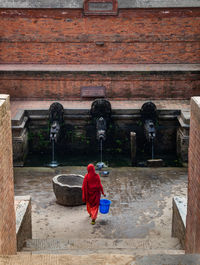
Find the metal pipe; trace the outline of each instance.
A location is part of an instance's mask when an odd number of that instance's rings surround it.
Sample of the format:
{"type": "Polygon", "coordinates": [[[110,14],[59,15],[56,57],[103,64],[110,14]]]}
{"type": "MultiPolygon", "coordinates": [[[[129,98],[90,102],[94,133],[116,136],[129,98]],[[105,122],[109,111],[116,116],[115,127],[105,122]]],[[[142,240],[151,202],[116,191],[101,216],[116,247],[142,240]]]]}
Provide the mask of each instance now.
{"type": "Polygon", "coordinates": [[[101,137],[100,142],[100,146],[101,158],[101,164],[102,162],[102,147],[103,139],[101,137]]]}
{"type": "Polygon", "coordinates": [[[56,161],[55,160],[55,156],[54,158],[55,155],[54,146],[54,139],[52,139],[52,162],[56,161]]]}
{"type": "Polygon", "coordinates": [[[152,136],[152,159],[154,159],[154,138],[152,136]]]}

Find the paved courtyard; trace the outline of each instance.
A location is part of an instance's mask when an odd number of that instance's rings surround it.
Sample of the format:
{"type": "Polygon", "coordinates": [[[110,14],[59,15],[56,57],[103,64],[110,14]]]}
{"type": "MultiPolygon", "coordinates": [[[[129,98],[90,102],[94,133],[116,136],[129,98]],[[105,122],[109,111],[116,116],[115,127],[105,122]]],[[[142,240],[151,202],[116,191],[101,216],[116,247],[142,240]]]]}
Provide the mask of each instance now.
{"type": "Polygon", "coordinates": [[[91,225],[85,206],[71,207],[65,207],[56,203],[56,199],[52,189],[52,179],[56,174],[65,173],[76,173],[85,175],[86,171],[85,167],[62,167],[57,169],[43,168],[14,168],[15,184],[15,195],[31,195],[32,199],[33,238],[42,239],[52,238],[65,239],[91,239],[95,238],[118,239],[122,238],[125,239],[138,238],[144,243],[148,239],[152,239],[147,248],[163,247],[177,249],[181,248],[177,241],[171,241],[172,198],[174,195],[181,196],[185,196],[187,189],[187,168],[163,168],[159,169],[139,168],[110,168],[110,176],[102,178],[102,182],[106,195],[112,202],[110,213],[106,215],[99,214],[95,227],[91,225]]]}

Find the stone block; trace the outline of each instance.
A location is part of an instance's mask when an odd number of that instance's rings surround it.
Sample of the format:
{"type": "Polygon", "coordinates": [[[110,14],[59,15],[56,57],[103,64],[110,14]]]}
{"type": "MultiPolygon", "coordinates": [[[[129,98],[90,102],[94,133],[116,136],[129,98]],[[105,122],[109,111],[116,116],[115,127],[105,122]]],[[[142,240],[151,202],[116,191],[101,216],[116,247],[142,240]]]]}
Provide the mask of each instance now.
{"type": "Polygon", "coordinates": [[[62,205],[69,206],[75,206],[84,204],[82,200],[82,185],[84,177],[81,175],[70,174],[66,175],[62,174],[63,175],[58,175],[54,177],[52,181],[53,183],[53,189],[58,203],[62,205]]]}
{"type": "Polygon", "coordinates": [[[186,225],[187,206],[187,202],[186,198],[180,197],[174,197],[173,200],[173,205],[172,210],[173,208],[172,219],[172,237],[177,237],[179,240],[183,249],[185,249],[185,243],[186,225]]]}
{"type": "Polygon", "coordinates": [[[149,159],[151,160],[147,160],[147,166],[150,167],[163,167],[163,160],[161,159],[149,159]]]}
{"type": "Polygon", "coordinates": [[[32,238],[32,227],[31,208],[32,210],[31,203],[31,197],[29,196],[15,196],[16,208],[16,227],[17,245],[17,249],[19,252],[22,248],[26,240],[32,238]]]}

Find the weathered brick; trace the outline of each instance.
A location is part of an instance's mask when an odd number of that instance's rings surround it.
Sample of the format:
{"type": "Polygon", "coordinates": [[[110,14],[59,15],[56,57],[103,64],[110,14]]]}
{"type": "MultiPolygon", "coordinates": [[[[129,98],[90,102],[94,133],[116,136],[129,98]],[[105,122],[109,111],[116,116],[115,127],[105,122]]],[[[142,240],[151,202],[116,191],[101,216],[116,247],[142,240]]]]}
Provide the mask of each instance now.
{"type": "Polygon", "coordinates": [[[179,8],[171,9],[127,10],[120,10],[118,16],[111,16],[103,17],[99,16],[91,17],[84,17],[81,10],[54,10],[50,9],[42,10],[6,10],[0,10],[0,21],[2,30],[1,37],[1,46],[4,52],[1,55],[1,63],[38,63],[49,64],[53,63],[57,64],[106,63],[198,63],[200,58],[200,34],[199,30],[200,26],[200,8],[192,8],[184,9],[179,8]],[[104,46],[99,46],[96,42],[104,42],[104,46]]]}
{"type": "MultiPolygon", "coordinates": [[[[1,64],[77,64],[159,64],[163,63],[168,64],[194,64],[200,62],[200,8],[167,8],[155,9],[119,9],[119,16],[84,16],[81,9],[0,9],[0,22],[1,26],[0,47],[3,51],[0,60],[1,64]]],[[[147,74],[127,73],[78,73],[74,74],[56,73],[23,73],[1,74],[0,92],[10,94],[12,98],[30,99],[80,99],[80,92],[81,86],[105,86],[107,98],[124,99],[136,99],[147,98],[162,99],[166,98],[187,99],[200,94],[199,73],[195,75],[187,73],[151,73],[147,74]]]]}
{"type": "Polygon", "coordinates": [[[0,129],[1,133],[0,142],[0,155],[1,153],[0,160],[0,255],[4,254],[5,255],[12,254],[16,254],[16,223],[14,205],[14,192],[13,175],[12,152],[12,147],[11,124],[11,117],[9,107],[9,96],[5,97],[6,96],[0,94],[0,100],[3,101],[0,105],[0,129]]]}
{"type": "Polygon", "coordinates": [[[113,73],[106,72],[97,74],[85,72],[86,73],[58,73],[60,74],[49,72],[48,74],[42,72],[32,73],[28,72],[20,73],[3,73],[1,76],[0,91],[3,93],[9,93],[12,99],[57,99],[70,100],[74,99],[81,100],[81,87],[86,86],[105,86],[106,90],[106,97],[110,99],[142,99],[146,98],[163,99],[169,98],[180,99],[188,99],[192,96],[200,95],[200,74],[178,73],[153,73],[149,72],[143,73],[133,73],[125,72],[127,73],[111,72],[113,73]]]}
{"type": "Polygon", "coordinates": [[[200,168],[200,162],[199,164],[200,158],[200,98],[196,97],[191,100],[191,110],[190,129],[190,133],[189,156],[189,168],[188,191],[188,210],[187,214],[186,235],[186,253],[200,253],[200,221],[199,223],[200,217],[200,207],[199,203],[200,199],[200,174],[199,176],[200,168]]]}

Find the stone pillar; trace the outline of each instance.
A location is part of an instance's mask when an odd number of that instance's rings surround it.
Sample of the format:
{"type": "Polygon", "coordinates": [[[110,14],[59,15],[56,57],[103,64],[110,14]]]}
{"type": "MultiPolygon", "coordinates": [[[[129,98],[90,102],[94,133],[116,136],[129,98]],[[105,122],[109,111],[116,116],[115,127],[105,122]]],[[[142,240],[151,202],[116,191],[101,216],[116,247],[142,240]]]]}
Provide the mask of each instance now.
{"type": "Polygon", "coordinates": [[[179,158],[180,158],[182,162],[187,162],[188,160],[188,155],[189,141],[189,137],[190,119],[190,112],[188,111],[181,111],[181,115],[178,118],[180,126],[177,131],[177,154],[179,158]]]}
{"type": "Polygon", "coordinates": [[[131,132],[130,134],[131,148],[131,162],[132,166],[135,166],[136,164],[136,134],[135,132],[131,132]]]}
{"type": "Polygon", "coordinates": [[[25,159],[28,152],[28,131],[26,127],[27,121],[28,121],[28,117],[25,116],[25,111],[23,110],[19,111],[18,111],[17,115],[12,119],[12,131],[13,151],[13,158],[14,166],[23,166],[24,164],[25,159]]]}
{"type": "Polygon", "coordinates": [[[0,255],[9,255],[16,254],[16,221],[14,205],[14,195],[13,172],[13,168],[12,145],[11,120],[10,106],[9,95],[0,95],[0,255]]]}
{"type": "Polygon", "coordinates": [[[191,108],[190,131],[189,154],[189,161],[188,168],[189,166],[188,177],[188,205],[187,209],[186,230],[186,240],[185,244],[186,248],[186,253],[200,253],[200,97],[193,97],[191,100],[191,108]]]}

